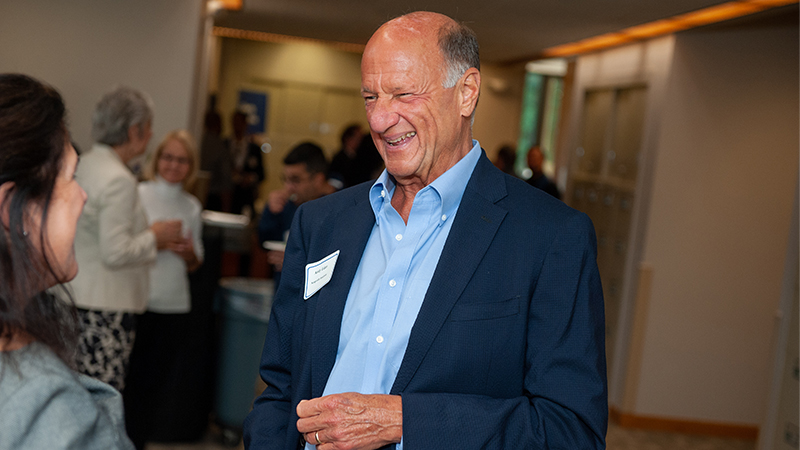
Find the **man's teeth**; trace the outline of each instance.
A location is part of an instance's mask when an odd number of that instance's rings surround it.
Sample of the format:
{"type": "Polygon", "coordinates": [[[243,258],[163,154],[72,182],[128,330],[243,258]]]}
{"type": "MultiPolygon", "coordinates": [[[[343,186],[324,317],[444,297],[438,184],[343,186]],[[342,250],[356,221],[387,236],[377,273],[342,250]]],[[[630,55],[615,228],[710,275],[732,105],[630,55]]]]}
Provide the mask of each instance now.
{"type": "Polygon", "coordinates": [[[405,139],[408,138],[412,137],[416,135],[416,132],[411,132],[407,133],[393,140],[387,140],[387,143],[392,144],[396,144],[405,139]]]}

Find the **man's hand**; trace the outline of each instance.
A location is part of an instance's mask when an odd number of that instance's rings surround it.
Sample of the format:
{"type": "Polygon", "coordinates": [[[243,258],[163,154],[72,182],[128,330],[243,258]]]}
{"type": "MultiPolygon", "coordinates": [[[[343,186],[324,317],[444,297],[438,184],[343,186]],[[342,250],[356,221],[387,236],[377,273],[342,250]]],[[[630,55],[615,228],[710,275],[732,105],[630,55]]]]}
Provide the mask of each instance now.
{"type": "Polygon", "coordinates": [[[282,267],[284,259],[285,251],[276,251],[275,250],[267,252],[267,259],[268,263],[272,264],[277,271],[282,271],[282,267]]]}
{"type": "Polygon", "coordinates": [[[298,420],[297,427],[308,443],[315,444],[319,441],[317,450],[372,450],[391,443],[399,443],[402,436],[402,402],[400,396],[379,394],[367,395],[352,393],[336,394],[300,402],[297,407],[298,420]]]}
{"type": "Polygon", "coordinates": [[[290,196],[289,192],[285,189],[280,189],[269,192],[268,205],[269,211],[274,214],[278,214],[282,212],[290,196]]]}

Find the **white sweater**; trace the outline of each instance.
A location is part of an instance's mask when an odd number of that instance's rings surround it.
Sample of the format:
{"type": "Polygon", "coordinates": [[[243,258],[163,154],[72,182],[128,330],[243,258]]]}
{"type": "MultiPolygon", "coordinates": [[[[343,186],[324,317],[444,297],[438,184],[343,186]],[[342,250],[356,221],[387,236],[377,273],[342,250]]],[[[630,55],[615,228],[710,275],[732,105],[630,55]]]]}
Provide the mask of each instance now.
{"type": "MultiPolygon", "coordinates": [[[[204,251],[202,241],[202,221],[200,215],[202,208],[200,202],[193,196],[183,190],[181,185],[168,183],[159,177],[154,181],[141,182],[139,186],[139,194],[150,224],[157,221],[172,220],[182,220],[184,237],[191,235],[198,260],[203,260],[204,251]]],[[[188,313],[191,309],[189,283],[185,261],[170,250],[162,250],[158,252],[157,263],[150,268],[150,298],[147,310],[158,313],[188,313]]]]}

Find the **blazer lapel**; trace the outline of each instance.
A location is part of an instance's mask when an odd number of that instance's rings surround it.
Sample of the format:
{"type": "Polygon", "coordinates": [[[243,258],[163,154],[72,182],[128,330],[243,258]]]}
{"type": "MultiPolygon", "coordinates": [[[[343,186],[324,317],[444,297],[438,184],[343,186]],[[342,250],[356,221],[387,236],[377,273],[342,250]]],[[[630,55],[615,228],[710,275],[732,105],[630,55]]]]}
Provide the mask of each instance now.
{"type": "Polygon", "coordinates": [[[312,398],[321,396],[335,362],[338,346],[344,308],[348,294],[363,252],[375,221],[375,217],[368,200],[368,189],[363,194],[352,207],[337,212],[336,218],[332,218],[329,248],[323,257],[338,250],[340,251],[331,281],[320,290],[319,294],[307,301],[317,301],[314,310],[311,350],[310,354],[312,370],[312,398]]]}
{"type": "Polygon", "coordinates": [[[484,152],[479,160],[467,185],[452,227],[441,255],[416,321],[411,332],[406,352],[391,391],[392,395],[404,391],[444,323],[457,300],[461,295],[491,243],[507,211],[494,203],[506,196],[505,181],[502,172],[493,167],[484,152]]]}

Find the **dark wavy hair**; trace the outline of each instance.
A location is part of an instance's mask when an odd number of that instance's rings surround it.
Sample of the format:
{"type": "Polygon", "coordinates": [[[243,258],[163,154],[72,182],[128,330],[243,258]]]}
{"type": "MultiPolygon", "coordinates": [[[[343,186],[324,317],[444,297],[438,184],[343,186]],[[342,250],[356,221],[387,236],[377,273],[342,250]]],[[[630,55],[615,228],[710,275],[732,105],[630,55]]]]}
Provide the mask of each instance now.
{"type": "Polygon", "coordinates": [[[283,161],[284,165],[291,165],[305,163],[307,172],[312,175],[319,173],[327,173],[329,164],[321,147],[312,142],[304,142],[294,147],[286,156],[283,161]]]}
{"type": "Polygon", "coordinates": [[[68,292],[62,287],[65,295],[56,296],[42,290],[58,278],[44,251],[37,250],[31,240],[37,239],[41,250],[49,247],[45,226],[52,194],[63,160],[64,150],[68,137],[65,119],[65,106],[59,93],[53,88],[25,75],[17,74],[0,74],[0,185],[14,183],[0,202],[1,221],[0,238],[0,337],[6,339],[19,332],[24,332],[51,348],[62,360],[71,365],[77,334],[77,320],[74,304],[68,292]],[[41,224],[39,236],[28,236],[23,226],[32,211],[39,211],[41,224]]]}

